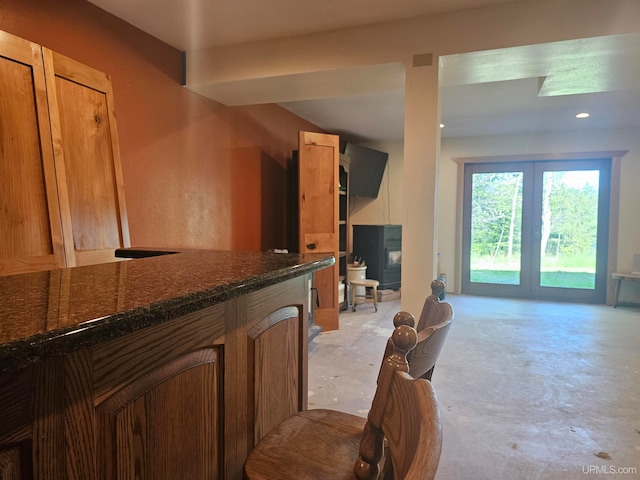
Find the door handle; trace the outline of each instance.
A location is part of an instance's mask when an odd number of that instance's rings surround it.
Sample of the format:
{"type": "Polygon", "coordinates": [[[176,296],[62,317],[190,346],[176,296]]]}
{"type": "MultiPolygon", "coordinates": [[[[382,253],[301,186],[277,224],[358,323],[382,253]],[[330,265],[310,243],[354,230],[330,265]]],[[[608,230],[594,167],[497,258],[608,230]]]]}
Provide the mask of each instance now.
{"type": "Polygon", "coordinates": [[[311,244],[307,244],[306,247],[309,250],[315,250],[316,248],[316,244],[314,243],[309,243],[311,244]]]}

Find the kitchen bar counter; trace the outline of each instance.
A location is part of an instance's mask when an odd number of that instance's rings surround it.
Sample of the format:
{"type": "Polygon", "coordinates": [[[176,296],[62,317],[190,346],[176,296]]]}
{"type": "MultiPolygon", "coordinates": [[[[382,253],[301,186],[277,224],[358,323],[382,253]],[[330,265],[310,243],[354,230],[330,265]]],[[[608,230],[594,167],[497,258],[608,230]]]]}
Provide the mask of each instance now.
{"type": "MultiPolygon", "coordinates": [[[[244,459],[255,443],[275,425],[297,411],[307,408],[307,378],[309,291],[314,272],[335,263],[333,256],[188,250],[175,253],[37,273],[0,277],[0,477],[35,480],[91,478],[97,480],[170,478],[196,480],[241,480],[244,459]]],[[[128,250],[117,252],[121,256],[146,257],[150,251],[128,250]]]]}
{"type": "MultiPolygon", "coordinates": [[[[321,255],[306,255],[198,250],[186,250],[180,252],[81,267],[18,275],[0,277],[0,374],[17,370],[40,360],[54,357],[165,321],[215,304],[331,265],[334,259],[321,255]]],[[[150,254],[147,250],[131,249],[117,252],[120,256],[143,257],[150,254]]]]}

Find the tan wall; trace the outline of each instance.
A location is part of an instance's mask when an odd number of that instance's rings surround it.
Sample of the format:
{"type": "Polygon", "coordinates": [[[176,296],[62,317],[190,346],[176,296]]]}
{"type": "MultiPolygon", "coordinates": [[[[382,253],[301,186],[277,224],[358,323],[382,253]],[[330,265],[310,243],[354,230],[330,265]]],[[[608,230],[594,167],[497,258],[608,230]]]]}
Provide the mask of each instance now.
{"type": "Polygon", "coordinates": [[[259,250],[286,245],[285,199],[283,186],[286,160],[297,145],[297,131],[319,129],[275,105],[237,108],[229,108],[193,93],[182,86],[182,57],[180,52],[87,2],[74,0],[3,0],[0,10],[0,29],[45,46],[106,73],[112,76],[132,245],[139,246],[259,250]]]}

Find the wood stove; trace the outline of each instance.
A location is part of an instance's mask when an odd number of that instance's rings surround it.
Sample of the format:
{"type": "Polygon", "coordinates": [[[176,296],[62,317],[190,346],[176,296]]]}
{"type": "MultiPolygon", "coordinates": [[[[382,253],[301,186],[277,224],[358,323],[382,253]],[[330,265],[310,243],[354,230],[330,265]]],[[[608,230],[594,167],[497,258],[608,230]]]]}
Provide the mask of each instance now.
{"type": "Polygon", "coordinates": [[[402,225],[353,225],[353,256],[362,258],[367,264],[367,278],[374,279],[380,281],[379,289],[391,289],[396,290],[401,287],[401,259],[402,225]]]}

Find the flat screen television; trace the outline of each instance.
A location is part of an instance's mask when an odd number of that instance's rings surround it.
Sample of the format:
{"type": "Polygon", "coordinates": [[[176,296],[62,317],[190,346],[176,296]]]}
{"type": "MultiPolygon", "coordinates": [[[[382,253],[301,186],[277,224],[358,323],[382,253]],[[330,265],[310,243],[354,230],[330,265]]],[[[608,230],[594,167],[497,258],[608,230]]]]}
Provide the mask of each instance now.
{"type": "Polygon", "coordinates": [[[347,143],[345,149],[344,154],[350,158],[349,171],[349,196],[354,197],[377,198],[388,159],[388,153],[379,151],[353,143],[347,143]]]}

